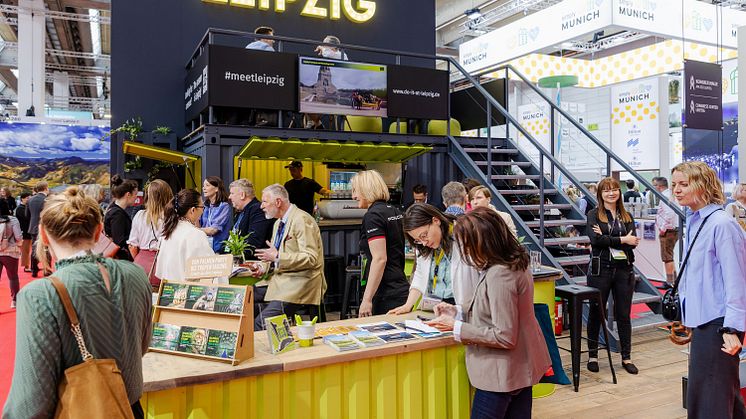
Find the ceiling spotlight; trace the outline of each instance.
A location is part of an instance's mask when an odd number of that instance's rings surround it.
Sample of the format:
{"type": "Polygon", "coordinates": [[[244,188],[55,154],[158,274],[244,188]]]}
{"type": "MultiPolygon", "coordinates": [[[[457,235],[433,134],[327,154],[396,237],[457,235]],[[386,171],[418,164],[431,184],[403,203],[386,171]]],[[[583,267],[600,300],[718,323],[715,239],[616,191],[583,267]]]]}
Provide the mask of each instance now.
{"type": "Polygon", "coordinates": [[[465,11],[465,15],[466,15],[468,19],[473,20],[477,19],[481,17],[482,17],[482,13],[480,12],[479,8],[473,8],[465,11]]]}

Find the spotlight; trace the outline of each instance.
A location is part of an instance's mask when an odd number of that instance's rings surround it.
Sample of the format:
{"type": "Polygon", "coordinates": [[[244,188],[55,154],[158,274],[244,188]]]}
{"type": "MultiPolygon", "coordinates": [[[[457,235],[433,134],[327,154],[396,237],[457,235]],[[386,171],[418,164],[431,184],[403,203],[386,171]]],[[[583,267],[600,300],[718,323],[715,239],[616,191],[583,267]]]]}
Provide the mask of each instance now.
{"type": "Polygon", "coordinates": [[[594,33],[592,40],[592,43],[597,43],[600,37],[604,36],[604,31],[601,31],[594,33]]]}
{"type": "Polygon", "coordinates": [[[482,13],[480,12],[479,8],[473,8],[465,11],[465,14],[469,20],[475,20],[481,17],[482,17],[482,13]]]}
{"type": "Polygon", "coordinates": [[[30,117],[34,117],[35,115],[35,109],[33,105],[29,107],[26,112],[26,116],[30,117]]]}

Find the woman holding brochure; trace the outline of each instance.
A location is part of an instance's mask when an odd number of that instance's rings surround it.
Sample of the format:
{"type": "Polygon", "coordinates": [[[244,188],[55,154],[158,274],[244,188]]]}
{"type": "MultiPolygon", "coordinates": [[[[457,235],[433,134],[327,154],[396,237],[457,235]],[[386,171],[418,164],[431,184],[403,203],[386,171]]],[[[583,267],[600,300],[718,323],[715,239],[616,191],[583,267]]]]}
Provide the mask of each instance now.
{"type": "Polygon", "coordinates": [[[411,312],[418,300],[423,297],[420,307],[426,309],[442,301],[452,304],[461,303],[463,297],[470,297],[469,293],[478,276],[478,271],[462,262],[459,249],[453,237],[453,225],[455,218],[440,211],[432,205],[421,203],[414,203],[405,213],[403,224],[404,230],[417,255],[416,266],[406,303],[390,311],[389,314],[402,314],[411,312]]]}
{"type": "Polygon", "coordinates": [[[466,366],[470,381],[476,390],[472,406],[471,418],[530,418],[532,403],[531,386],[538,383],[551,364],[545,341],[534,314],[533,301],[533,278],[529,269],[529,258],[525,249],[518,241],[500,215],[488,208],[477,208],[461,217],[454,228],[454,235],[464,262],[480,272],[478,281],[467,305],[454,306],[444,302],[435,307],[436,318],[427,323],[441,330],[453,330],[455,340],[466,344],[466,366]]]}

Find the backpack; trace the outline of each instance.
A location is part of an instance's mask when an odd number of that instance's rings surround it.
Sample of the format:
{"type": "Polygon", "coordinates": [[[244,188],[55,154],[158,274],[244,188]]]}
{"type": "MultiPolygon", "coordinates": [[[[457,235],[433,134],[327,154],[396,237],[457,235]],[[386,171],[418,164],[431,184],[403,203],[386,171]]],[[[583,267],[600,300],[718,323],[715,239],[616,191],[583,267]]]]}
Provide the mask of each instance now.
{"type": "Polygon", "coordinates": [[[10,225],[10,220],[0,223],[4,225],[2,236],[0,240],[0,252],[7,251],[11,244],[10,240],[13,235],[12,229],[10,225]]]}

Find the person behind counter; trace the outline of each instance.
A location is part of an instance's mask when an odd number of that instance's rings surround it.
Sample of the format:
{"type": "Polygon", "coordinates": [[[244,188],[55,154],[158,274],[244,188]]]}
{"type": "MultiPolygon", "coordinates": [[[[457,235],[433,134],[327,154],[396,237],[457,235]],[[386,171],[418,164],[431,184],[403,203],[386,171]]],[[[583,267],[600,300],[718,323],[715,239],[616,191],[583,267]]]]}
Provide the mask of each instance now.
{"type": "Polygon", "coordinates": [[[673,167],[671,179],[673,194],[680,205],[688,207],[686,226],[685,254],[690,258],[682,268],[678,290],[681,303],[682,323],[691,330],[691,342],[689,347],[688,384],[686,398],[689,418],[746,418],[746,410],[739,388],[739,357],[746,328],[746,241],[742,232],[732,217],[721,209],[725,199],[717,173],[703,162],[685,162],[673,167]]]}
{"type": "Polygon", "coordinates": [[[387,203],[390,197],[387,185],[379,173],[373,170],[357,172],[351,179],[352,197],[358,202],[359,208],[367,209],[362,221],[360,244],[360,249],[364,257],[363,280],[366,286],[359,310],[359,317],[384,314],[393,308],[401,306],[406,302],[409,283],[404,272],[405,259],[404,254],[404,233],[402,227],[402,215],[396,207],[387,203]]]}
{"type": "MultiPolygon", "coordinates": [[[[92,254],[91,250],[101,233],[102,218],[99,206],[95,200],[80,193],[76,187],[70,187],[63,193],[49,197],[40,218],[38,254],[44,269],[51,269],[46,249],[47,245],[55,260],[55,276],[61,280],[69,294],[78,317],[87,348],[97,359],[114,359],[121,373],[134,418],[141,418],[145,415],[139,401],[143,393],[142,358],[150,344],[152,306],[151,287],[142,269],[129,262],[111,259],[92,254]]],[[[18,293],[15,363],[11,388],[2,415],[3,419],[50,418],[54,416],[58,400],[58,388],[63,378],[63,370],[82,363],[82,358],[61,301],[50,280],[37,280],[29,283],[18,293]]]]}
{"type": "Polygon", "coordinates": [[[462,304],[469,297],[478,276],[478,272],[463,262],[452,232],[455,217],[443,213],[430,204],[413,204],[404,214],[403,227],[411,246],[416,249],[416,262],[417,268],[414,272],[408,298],[404,304],[391,310],[388,314],[402,314],[411,312],[420,297],[426,297],[429,304],[441,301],[462,304]]]}
{"type": "Polygon", "coordinates": [[[453,330],[455,340],[466,345],[465,361],[470,382],[476,389],[472,405],[471,418],[531,418],[532,400],[532,386],[538,383],[551,364],[546,343],[534,313],[533,291],[533,278],[529,270],[529,258],[526,250],[517,240],[502,217],[487,208],[477,208],[457,221],[454,228],[455,240],[466,263],[480,272],[475,290],[469,297],[470,305],[456,306],[443,302],[435,307],[436,318],[428,323],[442,330],[453,330]]]}
{"type": "Polygon", "coordinates": [[[114,200],[109,206],[104,217],[104,229],[105,233],[119,248],[114,257],[117,259],[133,261],[133,256],[130,254],[127,243],[130,235],[132,225],[132,221],[125,210],[134,204],[137,198],[138,188],[137,182],[130,179],[126,180],[117,175],[111,177],[111,194],[114,200]]]}
{"type": "Polygon", "coordinates": [[[296,160],[285,166],[288,169],[292,179],[287,181],[284,186],[289,195],[290,203],[294,204],[300,209],[313,216],[314,206],[314,197],[316,193],[323,195],[328,195],[331,191],[323,187],[314,180],[303,176],[303,165],[301,161],[296,160]]]}
{"type": "MultiPolygon", "coordinates": [[[[624,208],[619,182],[613,178],[608,177],[599,181],[597,188],[597,200],[599,204],[598,209],[589,211],[587,215],[587,233],[591,242],[592,256],[590,270],[588,274],[588,286],[599,289],[604,310],[610,293],[614,296],[615,319],[617,324],[623,368],[630,374],[637,374],[638,370],[631,360],[631,308],[635,285],[635,278],[633,273],[634,249],[640,242],[640,238],[636,236],[635,220],[624,208]]],[[[597,350],[601,321],[599,317],[597,304],[591,306],[587,328],[589,357],[587,367],[590,372],[598,372],[597,350]]]]}
{"type": "Polygon", "coordinates": [[[223,242],[228,238],[232,221],[232,210],[229,201],[229,196],[225,189],[222,179],[216,176],[208,176],[203,183],[203,190],[205,201],[205,208],[200,221],[201,228],[207,235],[212,248],[215,253],[224,253],[224,246],[223,242]]]}
{"type": "MultiPolygon", "coordinates": [[[[279,184],[272,184],[262,191],[262,209],[268,219],[276,219],[272,233],[273,241],[267,241],[268,249],[257,249],[256,254],[261,261],[273,262],[274,272],[270,279],[264,299],[269,304],[256,316],[255,330],[263,330],[265,326],[264,319],[285,313],[290,319],[303,306],[319,306],[326,290],[326,283],[324,275],[324,257],[320,229],[314,218],[307,213],[298,209],[296,205],[290,203],[287,190],[279,184]]],[[[252,266],[252,275],[258,277],[266,272],[252,266]]]]}
{"type": "Polygon", "coordinates": [[[162,280],[179,281],[186,281],[186,263],[189,258],[202,256],[213,256],[214,252],[209,244],[206,234],[198,227],[200,218],[205,208],[200,193],[192,189],[183,189],[171,201],[165,209],[165,217],[163,231],[163,237],[156,263],[155,275],[162,280]]]}

